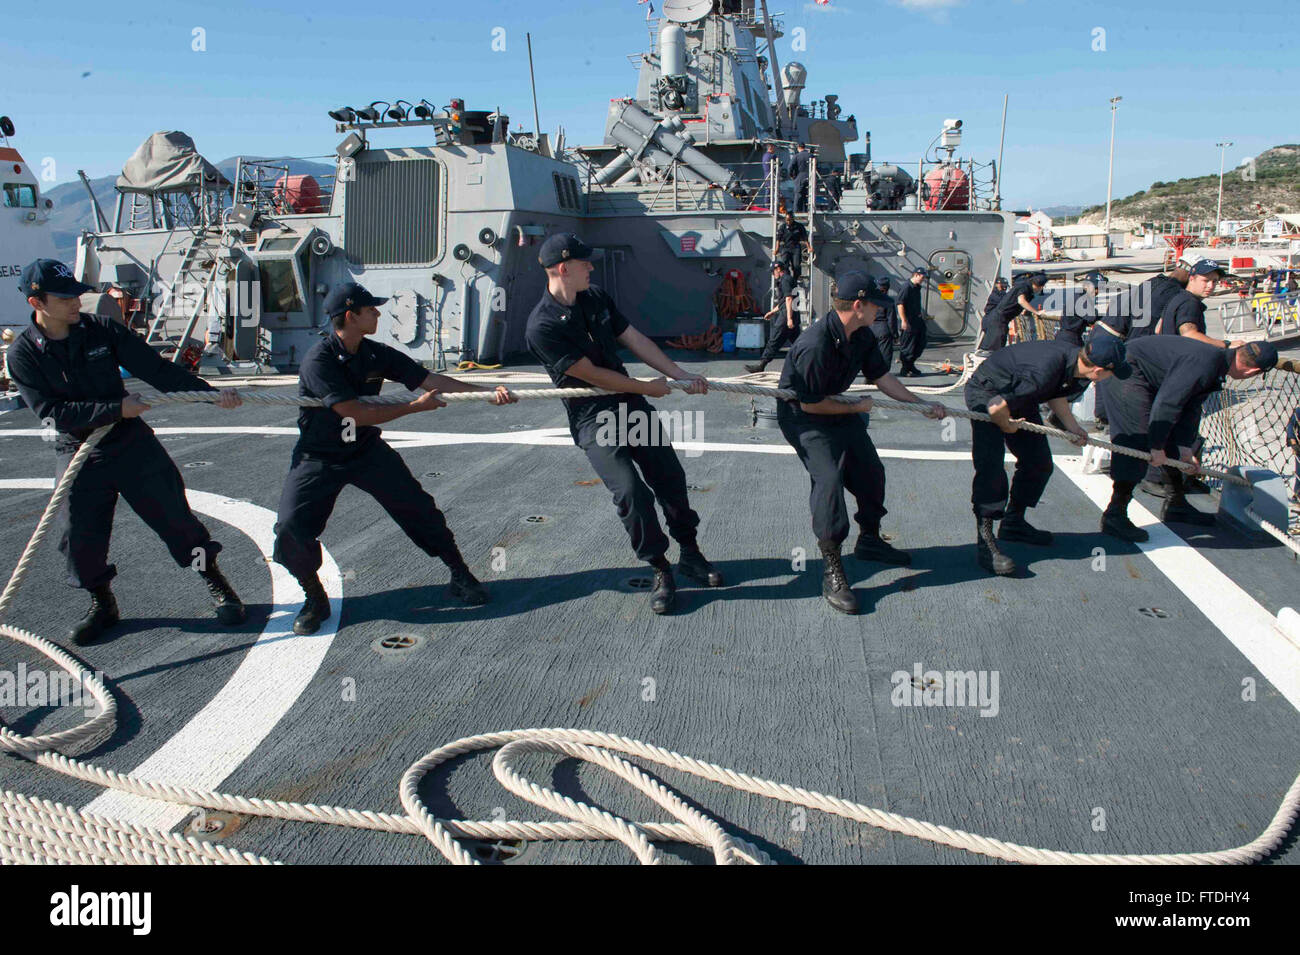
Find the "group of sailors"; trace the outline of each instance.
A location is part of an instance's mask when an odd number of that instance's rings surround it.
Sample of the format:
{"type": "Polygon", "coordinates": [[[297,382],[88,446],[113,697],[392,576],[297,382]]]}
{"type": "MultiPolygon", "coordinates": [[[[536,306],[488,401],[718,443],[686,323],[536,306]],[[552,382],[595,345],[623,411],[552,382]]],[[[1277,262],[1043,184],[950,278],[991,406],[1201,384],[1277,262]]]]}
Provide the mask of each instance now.
{"type": "MultiPolygon", "coordinates": [[[[1150,453],[1153,466],[1166,470],[1171,486],[1162,520],[1197,520],[1200,514],[1182,498],[1182,472],[1166,466],[1170,459],[1200,465],[1196,439],[1202,402],[1228,378],[1247,379],[1274,367],[1279,355],[1269,342],[1221,342],[1205,337],[1203,300],[1221,273],[1216,264],[1197,261],[1139,287],[1131,302],[1163,301],[1163,307],[1112,308],[1091,323],[1085,340],[1066,328],[1056,340],[1002,344],[992,349],[965,386],[966,406],[992,419],[972,422],[973,495],[977,561],[992,574],[1009,575],[1017,569],[1002,542],[1049,546],[1053,535],[1029,524],[1025,512],[1039,503],[1054,468],[1046,437],[1023,426],[1040,423],[1043,404],[1079,446],[1088,439],[1069,407],[1094,382],[1115,444],[1150,453]],[[1008,449],[1017,461],[1010,481],[1003,465],[1008,449]]],[[[60,262],[41,258],[23,270],[20,286],[33,320],[9,349],[9,371],[30,408],[55,432],[59,475],[91,431],[116,425],[91,451],[57,518],[69,584],[90,591],[91,606],[69,635],[77,644],[93,643],[119,621],[108,555],[114,507],[119,494],[163,540],[177,564],[199,572],[221,621],[232,625],[245,619],[244,606],[216,563],[221,547],[189,509],[179,470],[140,416],[149,406],[126,390],[118,366],[160,391],[214,390],[210,384],[161,357],[122,323],[80,312],[80,295],[91,290],[60,262]]],[[[375,498],[416,546],[449,567],[451,597],[473,605],[490,599],[464,559],[443,513],[380,433],[380,424],[446,406],[439,393],[482,391],[498,406],[518,400],[506,387],[486,388],[427,371],[410,357],[373,339],[384,299],[348,282],[331,289],[324,302],[331,332],[302,359],[298,392],[321,403],[304,409],[278,509],[273,557],[297,578],[306,596],[293,631],[313,634],[332,611],[319,577],[321,536],[343,487],[353,485],[375,498]],[[402,404],[367,404],[388,380],[422,395],[402,404]]],[[[710,382],[681,368],[624,317],[609,294],[591,284],[593,249],[575,234],[548,236],[538,251],[547,287],[526,322],[525,343],[558,388],[595,387],[613,394],[563,400],[572,436],[609,492],[636,557],[654,569],[649,608],[659,615],[675,609],[678,573],[710,588],[724,585],[723,576],[701,551],[684,470],[648,399],[670,395],[669,378],[684,383],[687,394],[707,394],[710,382]],[[618,355],[622,348],[661,375],[652,379],[632,378],[618,355]],[[609,416],[645,424],[622,433],[601,425],[609,416]],[[671,538],[679,546],[676,569],[668,559],[671,538]]],[[[854,559],[890,565],[910,565],[911,556],[882,537],[887,475],[863,420],[872,399],[836,400],[861,376],[895,401],[915,403],[928,419],[944,419],[946,408],[910,391],[891,371],[883,332],[895,318],[908,343],[920,342],[905,373],[925,343],[920,291],[927,273],[917,268],[896,301],[883,281],[856,270],[836,277],[827,314],[803,329],[784,264],[773,269],[781,294],[775,317],[792,339],[778,386],[794,396],[777,402],[779,428],[809,476],[811,521],[822,559],[822,595],[837,612],[859,612],[841,553],[851,529],[845,491],[856,500],[854,559]]],[[[1100,532],[1128,542],[1148,538],[1126,515],[1146,463],[1118,454],[1112,462],[1113,495],[1101,518],[1100,532]]],[[[1043,284],[1037,275],[1008,289],[1002,300],[1028,310],[1043,284]]],[[[216,403],[226,409],[242,403],[237,391],[222,389],[216,403]]]]}

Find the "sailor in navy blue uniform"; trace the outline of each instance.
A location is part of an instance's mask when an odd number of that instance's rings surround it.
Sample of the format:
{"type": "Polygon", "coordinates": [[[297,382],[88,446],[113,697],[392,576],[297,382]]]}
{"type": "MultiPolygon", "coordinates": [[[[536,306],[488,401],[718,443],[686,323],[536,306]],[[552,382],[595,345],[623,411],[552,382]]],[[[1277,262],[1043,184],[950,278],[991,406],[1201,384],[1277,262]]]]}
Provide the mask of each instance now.
{"type": "Polygon", "coordinates": [[[885,275],[876,280],[877,291],[882,295],[890,298],[891,305],[884,308],[881,315],[870,327],[876,338],[887,369],[891,369],[894,355],[895,343],[899,333],[897,307],[890,295],[890,279],[885,275]]]}
{"type": "Polygon", "coordinates": [[[783,260],[793,280],[797,283],[801,280],[803,258],[805,253],[811,258],[812,248],[806,227],[794,217],[793,212],[787,211],[783,222],[777,226],[776,239],[778,260],[783,260]]]}
{"type": "Polygon", "coordinates": [[[1163,307],[1156,328],[1156,334],[1179,335],[1220,347],[1234,347],[1245,343],[1240,341],[1232,342],[1208,336],[1205,315],[1206,311],[1205,298],[1214,294],[1218,284],[1225,277],[1225,272],[1217,262],[1211,259],[1200,259],[1189,269],[1186,287],[1173,293],[1163,307]]]}
{"type": "Polygon", "coordinates": [[[1170,273],[1157,275],[1130,289],[1128,293],[1117,296],[1105,322],[1110,331],[1126,339],[1134,339],[1154,334],[1168,301],[1187,286],[1191,269],[1197,260],[1193,258],[1181,258],[1170,273]]]}
{"type": "MultiPolygon", "coordinates": [[[[125,389],[118,366],[162,392],[215,390],[211,385],[161,357],[144,340],[113,319],[79,312],[80,295],[92,287],[76,280],[67,265],[52,259],[38,259],[23,269],[19,288],[33,310],[30,323],[7,351],[9,374],[32,411],[56,433],[57,474],[61,477],[82,442],[96,429],[112,425],[112,430],[91,450],[57,519],[69,584],[90,591],[91,607],[68,635],[78,645],[93,643],[121,619],[110,585],[117,567],[107,563],[115,507],[119,494],[164,542],[177,565],[197,569],[212,597],[219,621],[234,625],[245,620],[245,608],[215,562],[221,546],[189,509],[181,474],[141,415],[151,407],[125,389]]],[[[237,391],[223,388],[216,403],[225,409],[241,404],[237,391]]]]}
{"type": "Polygon", "coordinates": [[[781,349],[788,343],[796,339],[802,328],[800,301],[803,297],[802,290],[779,258],[772,266],[773,281],[776,291],[776,306],[763,316],[770,321],[767,342],[758,362],[744,366],[747,372],[759,373],[780,354],[781,349]]]}
{"type": "Polygon", "coordinates": [[[994,285],[986,302],[982,311],[982,316],[987,316],[1001,301],[1007,292],[1009,287],[1006,277],[998,276],[995,280],[994,285]]]}
{"type": "Polygon", "coordinates": [[[1090,382],[1129,376],[1123,341],[1109,334],[1094,336],[1085,348],[1061,341],[1033,341],[1014,344],[994,353],[977,367],[964,391],[969,410],[991,415],[993,422],[972,421],[972,455],[975,469],[971,500],[977,523],[977,556],[980,566],[998,575],[1012,574],[1017,569],[1013,560],[1001,552],[993,533],[993,521],[1001,520],[996,539],[1046,546],[1052,542],[1052,534],[1029,525],[1024,512],[1038,504],[1054,469],[1047,436],[1021,428],[1025,422],[1042,425],[1039,406],[1045,402],[1060,422],[1059,429],[1073,433],[1076,446],[1086,444],[1087,434],[1071,414],[1070,404],[1080,396],[1090,382]],[[1009,485],[1003,463],[1007,449],[1017,458],[1013,480],[1009,485]]]}
{"type": "Polygon", "coordinates": [[[794,181],[796,203],[794,211],[803,212],[808,209],[808,188],[813,157],[806,144],[800,144],[792,162],[790,174],[794,181]]]}
{"type": "MultiPolygon", "coordinates": [[[[846,391],[860,373],[888,397],[901,401],[925,403],[890,374],[870,326],[892,302],[878,291],[875,280],[861,272],[846,272],[837,279],[832,295],[833,310],[803,332],[788,353],[778,387],[794,393],[794,398],[778,400],[778,424],[810,476],[810,504],[812,524],[823,560],[823,595],[834,609],[851,615],[859,612],[858,602],[849,585],[841,562],[841,548],[850,531],[844,493],[847,488],[859,506],[854,518],[861,531],[853,555],[859,559],[897,565],[911,564],[911,555],[895,548],[880,537],[880,523],[885,514],[885,472],[861,416],[872,407],[869,396],[850,404],[832,398],[846,391]]],[[[941,404],[928,404],[925,416],[941,420],[947,413],[941,404]]]]}
{"type": "Polygon", "coordinates": [[[294,622],[294,633],[313,634],[331,614],[330,602],[317,575],[322,559],[319,541],[343,487],[352,485],[374,497],[413,542],[431,556],[441,559],[450,570],[449,593],[462,602],[482,605],[489,596],[468,568],[442,513],[397,452],[381,439],[380,425],[404,416],[445,407],[438,393],[495,391],[492,403],[500,406],[518,400],[503,386],[491,390],[429,372],[408,355],[366,337],[376,332],[380,305],[386,302],[354,282],[335,286],[325,298],[324,309],[332,324],[332,332],[308,351],[300,367],[299,395],[322,400],[322,406],[303,407],[298,414],[299,437],[279,502],[273,558],[291,572],[303,588],[306,602],[294,622]],[[381,405],[363,403],[360,398],[378,395],[385,380],[398,381],[411,391],[422,389],[425,393],[408,402],[381,405]]]}
{"type": "Polygon", "coordinates": [[[916,369],[915,364],[919,359],[928,341],[928,329],[921,305],[921,288],[929,274],[925,268],[918,267],[914,270],[899,295],[896,304],[899,338],[900,377],[920,377],[922,373],[916,369]]]}
{"type": "MultiPolygon", "coordinates": [[[[1275,367],[1279,358],[1276,347],[1268,342],[1252,342],[1230,350],[1179,335],[1150,335],[1127,341],[1127,359],[1134,372],[1127,380],[1113,382],[1106,399],[1113,443],[1150,453],[1152,466],[1163,467],[1171,457],[1199,467],[1198,434],[1202,404],[1208,395],[1221,389],[1226,378],[1248,379],[1275,367]]],[[[1113,496],[1102,517],[1101,532],[1130,541],[1147,541],[1149,534],[1131,523],[1126,512],[1134,488],[1148,467],[1144,460],[1116,453],[1112,459],[1113,496]]],[[[1198,524],[1213,524],[1213,517],[1190,506],[1184,495],[1182,470],[1164,468],[1172,489],[1162,507],[1161,520],[1198,524]]]]}
{"type": "Polygon", "coordinates": [[[601,388],[618,394],[565,400],[571,434],[610,493],[637,557],[655,570],[650,605],[656,615],[670,612],[676,603],[676,581],[666,555],[668,542],[655,511],[656,500],[664,513],[670,535],[680,544],[679,572],[712,588],[723,585],[722,575],[706,560],[697,543],[698,516],[689,504],[684,470],[658,416],[645,397],[664,397],[672,393],[665,377],[647,381],[629,377],[617,351],[623,346],[656,371],[688,384],[687,394],[707,394],[708,380],[684,371],[647,337],[630,325],[607,292],[590,284],[592,248],[572,233],[550,235],[539,249],[539,263],[546,271],[548,287],[528,318],[525,335],[526,344],[559,388],[601,388]]]}
{"type": "Polygon", "coordinates": [[[1083,346],[1083,334],[1097,319],[1097,302],[1098,292],[1104,279],[1100,272],[1094,271],[1086,274],[1082,279],[1079,288],[1066,290],[1067,298],[1058,330],[1053,339],[1077,347],[1083,346]]]}
{"type": "Polygon", "coordinates": [[[982,322],[978,351],[991,353],[1006,346],[1010,329],[1014,320],[1023,313],[1041,314],[1043,308],[1033,305],[1033,298],[1041,293],[1048,279],[1045,272],[1036,272],[1016,278],[1012,287],[991,311],[986,314],[982,322]]]}

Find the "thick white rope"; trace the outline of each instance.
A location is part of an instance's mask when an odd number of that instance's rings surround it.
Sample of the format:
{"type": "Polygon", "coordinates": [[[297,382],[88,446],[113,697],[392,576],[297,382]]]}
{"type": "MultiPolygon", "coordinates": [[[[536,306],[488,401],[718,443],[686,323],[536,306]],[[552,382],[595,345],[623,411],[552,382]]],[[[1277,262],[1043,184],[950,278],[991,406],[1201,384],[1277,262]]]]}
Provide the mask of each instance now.
{"type": "MultiPolygon", "coordinates": [[[[378,831],[424,835],[444,857],[456,864],[477,864],[457,838],[543,840],[618,840],[642,863],[655,864],[663,860],[653,841],[677,841],[710,848],[718,864],[763,864],[770,861],[761,850],[729,834],[719,824],[618,754],[632,756],[739,790],[848,818],[877,828],[1008,861],[1041,864],[1239,864],[1262,860],[1284,840],[1300,809],[1300,775],[1293,782],[1270,823],[1256,839],[1239,847],[1202,852],[1146,855],[1091,854],[1034,848],[926,822],[839,798],[748,775],[619,735],[580,729],[526,729],[463,738],[426,754],[403,773],[399,793],[405,815],[228,795],[120,773],[66,756],[96,746],[112,728],[116,709],[112,695],[102,682],[54,643],[6,624],[0,624],[0,634],[37,650],[81,681],[104,709],[75,728],[39,737],[25,737],[0,725],[0,746],[54,771],[115,790],[206,809],[378,831]],[[568,822],[437,820],[419,797],[420,780],[442,763],[459,755],[497,748],[492,771],[503,787],[529,802],[568,818],[568,822]],[[677,819],[674,823],[635,822],[578,801],[527,779],[513,767],[514,758],[530,751],[580,759],[614,773],[677,819]]],[[[0,863],[52,863],[270,864],[270,859],[148,827],[139,826],[6,790],[0,793],[0,863]]],[[[110,430],[104,427],[84,442],[61,478],[0,599],[0,614],[11,606],[31,564],[31,557],[94,445],[110,430]]],[[[716,390],[788,395],[777,390],[715,382],[716,390]]],[[[490,393],[455,393],[444,396],[453,400],[491,399],[490,393]]],[[[214,394],[201,391],[176,400],[215,401],[214,394]]],[[[252,402],[306,404],[310,399],[252,402]]],[[[555,389],[526,397],[557,397],[555,389]]],[[[905,411],[921,409],[889,401],[905,411]]]]}

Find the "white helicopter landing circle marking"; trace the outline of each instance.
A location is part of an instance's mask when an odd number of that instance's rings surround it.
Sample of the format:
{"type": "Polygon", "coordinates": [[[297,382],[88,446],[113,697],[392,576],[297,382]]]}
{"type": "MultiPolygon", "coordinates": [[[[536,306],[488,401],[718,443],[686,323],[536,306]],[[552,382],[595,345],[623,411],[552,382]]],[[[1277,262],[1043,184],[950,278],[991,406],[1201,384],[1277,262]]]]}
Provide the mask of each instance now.
{"type": "MultiPolygon", "coordinates": [[[[143,778],[163,780],[200,789],[216,789],[256,750],[310,684],[336,635],[343,595],[339,570],[332,556],[322,547],[321,580],[331,600],[332,615],[317,633],[308,637],[292,634],[292,621],[305,596],[296,580],[281,566],[271,561],[275,515],[271,510],[223,495],[187,489],[187,498],[196,511],[221,521],[247,534],[267,560],[272,586],[272,607],[263,630],[228,681],[198,713],[131,772],[143,778]]],[[[193,812],[189,807],[109,790],[86,805],[83,810],[140,825],[171,829],[193,812]]],[[[0,490],[53,489],[53,478],[0,480],[0,490]]]]}

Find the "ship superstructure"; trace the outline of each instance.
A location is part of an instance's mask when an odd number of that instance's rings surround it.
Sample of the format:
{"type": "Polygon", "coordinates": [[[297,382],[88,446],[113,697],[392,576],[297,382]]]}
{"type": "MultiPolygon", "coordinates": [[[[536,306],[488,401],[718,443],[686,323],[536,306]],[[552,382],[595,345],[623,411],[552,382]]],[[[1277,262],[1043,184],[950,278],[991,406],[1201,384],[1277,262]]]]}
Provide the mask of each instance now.
{"type": "Polygon", "coordinates": [[[544,285],[535,247],[551,231],[576,230],[597,248],[597,278],[641,331],[656,337],[698,335],[738,318],[715,308],[719,286],[740,276],[753,295],[755,312],[765,311],[778,207],[796,205],[788,168],[798,142],[810,143],[817,156],[806,220],[816,251],[804,280],[814,314],[828,306],[828,277],[853,267],[900,281],[919,264],[933,269],[924,302],[935,339],[970,339],[978,325],[971,301],[1011,266],[1005,255],[1014,219],[968,188],[963,207],[929,201],[928,183],[962,172],[960,159],[941,178],[871,161],[869,139],[831,93],[805,102],[809,70],[800,63],[778,64],[775,43],[783,28],[761,0],[683,0],[667,3],[639,63],[636,96],[611,100],[604,142],[571,150],[541,134],[512,129],[508,115],[467,109],[460,98],[438,108],[426,100],[330,110],[342,139],[331,172],[307,176],[285,161],[240,160],[229,183],[210,174],[196,151],[187,156],[184,133],[157,133],[124,170],[111,228],[83,234],[76,267],[85,281],[118,285],[141,303],[138,322],[153,344],[179,357],[187,344],[285,369],[294,367],[327,322],[320,308],[328,286],[353,279],[390,298],[381,326],[382,339],[434,367],[464,359],[500,363],[523,351],[523,326],[544,285]],[[387,129],[427,126],[434,142],[426,147],[385,147],[387,129]],[[824,182],[834,171],[841,186],[832,197],[824,182]]]}

